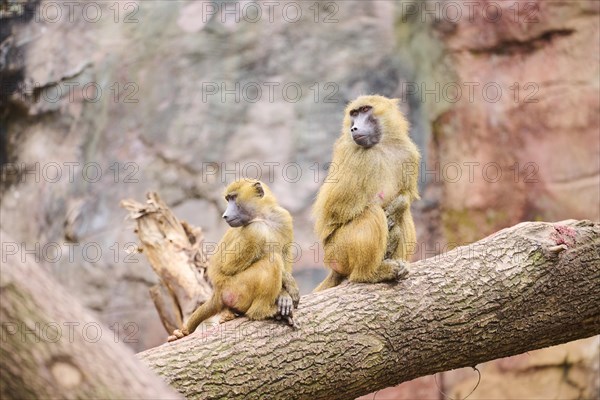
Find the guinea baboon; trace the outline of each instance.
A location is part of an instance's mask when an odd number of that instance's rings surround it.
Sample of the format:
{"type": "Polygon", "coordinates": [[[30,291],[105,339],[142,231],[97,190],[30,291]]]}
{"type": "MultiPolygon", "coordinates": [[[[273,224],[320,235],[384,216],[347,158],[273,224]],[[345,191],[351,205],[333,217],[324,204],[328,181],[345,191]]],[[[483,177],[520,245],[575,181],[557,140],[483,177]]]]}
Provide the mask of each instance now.
{"type": "Polygon", "coordinates": [[[273,317],[286,320],[290,325],[294,325],[292,313],[299,301],[299,292],[295,281],[291,274],[292,264],[289,252],[293,237],[292,218],[288,211],[279,206],[275,198],[267,186],[260,181],[241,179],[230,184],[225,191],[225,199],[228,205],[223,217],[230,227],[218,245],[215,254],[210,258],[207,272],[214,291],[210,299],[195,310],[182,329],[174,331],[168,340],[175,340],[193,332],[201,322],[225,310],[225,320],[231,319],[237,315],[244,315],[254,320],[261,320],[273,317]]]}
{"type": "Polygon", "coordinates": [[[314,291],[319,291],[336,286],[345,278],[357,282],[380,282],[400,279],[407,274],[406,263],[416,240],[416,233],[410,209],[411,202],[419,198],[417,184],[420,155],[417,148],[408,135],[409,124],[400,111],[397,100],[375,95],[359,97],[348,105],[345,111],[342,134],[335,143],[332,163],[327,177],[318,194],[313,210],[316,220],[315,230],[324,247],[324,262],[331,270],[329,275],[314,291]]]}

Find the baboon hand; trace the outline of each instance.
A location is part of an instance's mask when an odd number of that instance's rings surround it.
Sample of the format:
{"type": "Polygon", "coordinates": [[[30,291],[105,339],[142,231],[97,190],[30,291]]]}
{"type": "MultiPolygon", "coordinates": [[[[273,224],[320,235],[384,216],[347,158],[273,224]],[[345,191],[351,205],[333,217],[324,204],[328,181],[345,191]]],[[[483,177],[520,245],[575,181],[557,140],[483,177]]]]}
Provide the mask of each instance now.
{"type": "Polygon", "coordinates": [[[292,315],[292,311],[294,306],[294,302],[291,296],[287,293],[281,293],[277,299],[278,314],[283,317],[290,316],[292,315]]]}
{"type": "Polygon", "coordinates": [[[393,262],[393,266],[392,268],[395,273],[396,277],[396,280],[400,281],[401,280],[406,279],[409,273],[408,263],[402,260],[389,260],[393,262]]]}
{"type": "Polygon", "coordinates": [[[384,210],[387,218],[392,216],[405,211],[410,205],[407,196],[403,194],[399,194],[395,199],[390,202],[384,210]]]}
{"type": "Polygon", "coordinates": [[[389,279],[398,281],[404,279],[408,276],[409,272],[408,264],[406,261],[399,259],[384,259],[382,266],[384,266],[391,271],[389,279]]]}

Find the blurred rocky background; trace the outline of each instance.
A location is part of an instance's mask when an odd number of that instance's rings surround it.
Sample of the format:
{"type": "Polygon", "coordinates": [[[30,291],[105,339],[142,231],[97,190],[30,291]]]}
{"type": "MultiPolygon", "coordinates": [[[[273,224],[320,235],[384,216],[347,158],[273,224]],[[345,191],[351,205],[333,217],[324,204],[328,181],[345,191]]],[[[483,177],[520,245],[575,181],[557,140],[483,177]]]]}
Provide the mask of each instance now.
{"type": "MultiPolygon", "coordinates": [[[[310,206],[327,170],[333,142],[340,133],[343,106],[357,95],[375,93],[398,98],[412,125],[411,135],[424,154],[420,183],[422,200],[414,205],[419,241],[414,258],[430,257],[523,220],[600,219],[600,27],[600,3],[593,1],[287,1],[265,2],[141,1],[2,1],[0,11],[0,84],[1,229],[17,240],[13,245],[3,243],[2,254],[37,260],[107,324],[119,339],[140,350],[162,343],[166,336],[147,291],[156,278],[143,256],[135,252],[136,237],[118,202],[126,197],[143,200],[146,192],[155,189],[181,218],[204,229],[207,242],[217,242],[223,232],[221,190],[226,183],[242,176],[262,178],[294,216],[297,251],[295,273],[305,294],[324,277],[318,244],[312,230],[310,206]]],[[[594,338],[481,365],[482,380],[470,399],[537,398],[598,398],[598,338],[594,338]]],[[[456,399],[466,396],[477,383],[477,372],[467,369],[423,378],[378,393],[376,399],[443,398],[441,391],[456,399]]]]}

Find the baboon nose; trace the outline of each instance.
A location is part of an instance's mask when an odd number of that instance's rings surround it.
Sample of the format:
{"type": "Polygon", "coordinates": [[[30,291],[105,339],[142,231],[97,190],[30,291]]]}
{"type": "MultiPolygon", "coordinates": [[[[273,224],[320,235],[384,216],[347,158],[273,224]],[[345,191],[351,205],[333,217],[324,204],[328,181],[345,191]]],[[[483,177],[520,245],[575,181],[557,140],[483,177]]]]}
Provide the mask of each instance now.
{"type": "Polygon", "coordinates": [[[351,128],[351,132],[354,132],[358,130],[359,129],[355,126],[354,126],[352,127],[351,128]]]}

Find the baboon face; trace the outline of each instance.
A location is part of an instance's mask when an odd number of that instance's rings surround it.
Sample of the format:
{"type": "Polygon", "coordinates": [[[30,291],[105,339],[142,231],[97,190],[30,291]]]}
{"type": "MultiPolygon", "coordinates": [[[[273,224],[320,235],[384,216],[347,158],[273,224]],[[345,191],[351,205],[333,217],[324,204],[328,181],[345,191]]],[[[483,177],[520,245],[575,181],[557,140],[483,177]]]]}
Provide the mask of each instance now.
{"type": "Polygon", "coordinates": [[[237,203],[237,195],[233,194],[231,195],[227,195],[225,198],[228,203],[227,208],[222,217],[226,221],[229,226],[234,227],[239,227],[245,225],[252,219],[252,215],[242,206],[237,203]]]}
{"type": "Polygon", "coordinates": [[[264,191],[259,181],[254,183],[241,184],[235,185],[235,190],[229,191],[225,194],[225,199],[228,203],[227,208],[222,217],[231,227],[240,227],[246,225],[256,217],[255,207],[258,201],[264,197],[264,191]]]}
{"type": "Polygon", "coordinates": [[[381,139],[381,133],[378,119],[373,114],[373,107],[369,105],[365,105],[358,108],[350,110],[349,114],[351,121],[350,133],[355,143],[365,148],[369,148],[377,144],[381,139]]]}

